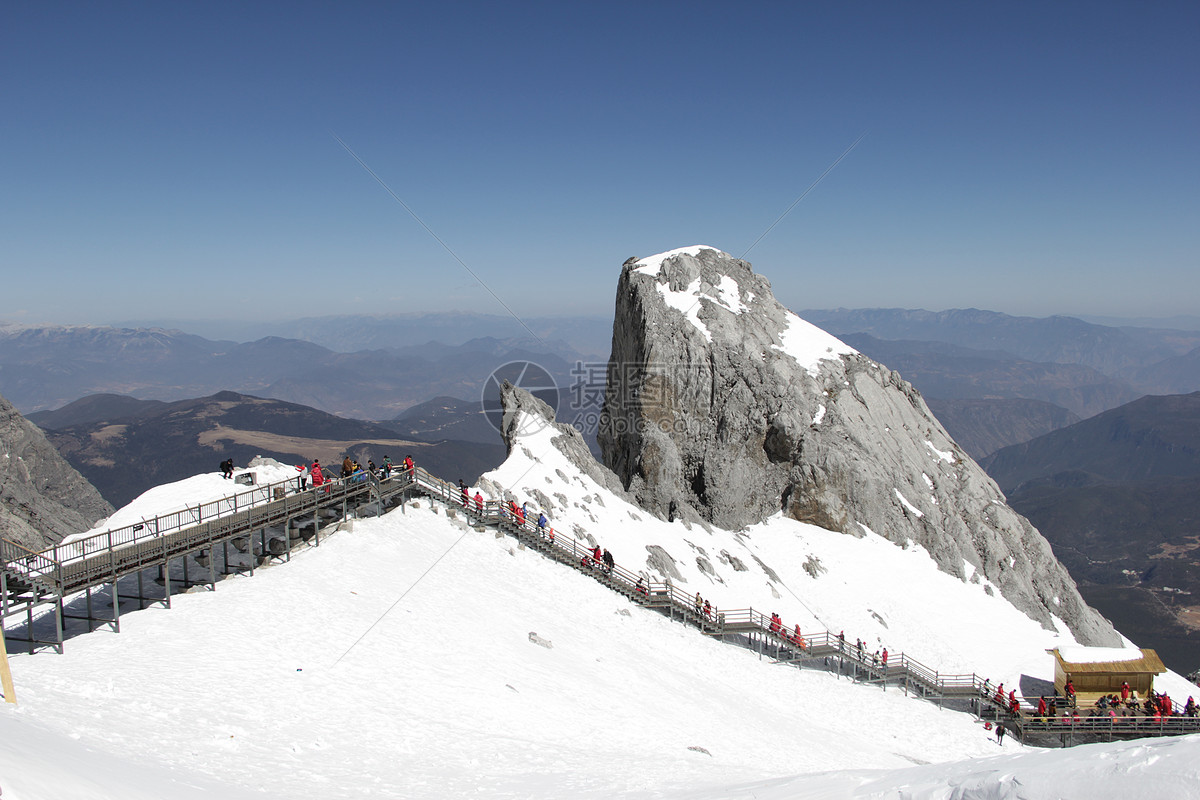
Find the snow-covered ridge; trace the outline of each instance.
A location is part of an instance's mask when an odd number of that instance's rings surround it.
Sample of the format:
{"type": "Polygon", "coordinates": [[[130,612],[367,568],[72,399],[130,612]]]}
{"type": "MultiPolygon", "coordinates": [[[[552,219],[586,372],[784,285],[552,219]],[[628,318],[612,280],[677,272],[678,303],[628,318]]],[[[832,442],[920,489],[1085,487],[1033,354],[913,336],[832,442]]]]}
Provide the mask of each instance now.
{"type": "Polygon", "coordinates": [[[790,356],[813,377],[818,377],[821,360],[835,359],[843,355],[858,355],[857,351],[832,335],[804,320],[790,310],[786,312],[787,327],[780,332],[781,343],[775,347],[790,356]]]}
{"type": "MultiPolygon", "coordinates": [[[[176,798],[339,800],[369,796],[416,798],[475,797],[689,798],[896,797],[919,786],[924,797],[1004,797],[1018,785],[1026,798],[1062,797],[1083,786],[1093,798],[1134,796],[1150,788],[1160,799],[1200,778],[1200,737],[1034,753],[1010,739],[1000,748],[971,716],[821,672],[784,669],[634,606],[594,581],[489,532],[480,533],[420,499],[401,512],[365,520],[253,578],[223,581],[218,591],[176,596],[172,606],[123,614],[121,635],[93,634],[71,639],[63,656],[14,654],[11,660],[24,705],[0,711],[0,779],[19,800],[176,798]],[[219,715],[198,714],[188,726],[155,708],[210,708],[212,685],[271,686],[251,703],[223,704],[219,715]],[[463,652],[464,636],[446,635],[456,625],[482,659],[463,652]],[[102,754],[77,759],[80,739],[102,754]]],[[[1070,639],[1048,633],[1000,599],[940,572],[919,546],[902,548],[868,532],[861,539],[778,518],[738,533],[654,520],[582,475],[555,446],[553,428],[520,439],[511,457],[482,483],[487,492],[543,503],[560,527],[612,549],[624,565],[653,557],[678,572],[677,586],[779,613],[790,623],[815,619],[875,648],[908,649],[936,665],[969,664],[998,682],[1052,676],[1052,658],[1040,648],[1070,639]]]]}
{"type": "Polygon", "coordinates": [[[695,256],[704,250],[711,250],[722,252],[717,248],[705,245],[693,245],[675,249],[636,260],[637,271],[650,275],[656,275],[664,260],[680,255],[688,255],[695,256]]]}
{"type": "MultiPolygon", "coordinates": [[[[695,256],[706,250],[722,253],[715,248],[702,245],[695,245],[665,252],[638,260],[634,268],[635,272],[657,278],[656,287],[666,305],[682,314],[708,341],[712,342],[712,333],[699,315],[704,300],[734,314],[744,313],[749,309],[742,297],[742,291],[737,282],[732,276],[722,275],[715,284],[706,284],[702,277],[697,277],[681,290],[672,290],[667,280],[661,273],[663,263],[668,259],[682,255],[695,256]]],[[[751,293],[747,299],[753,299],[751,293]]]]}
{"type": "MultiPolygon", "coordinates": [[[[732,275],[724,274],[709,285],[699,276],[681,290],[672,290],[662,271],[664,262],[678,256],[697,256],[704,251],[712,251],[728,258],[729,254],[716,248],[704,245],[691,245],[636,260],[634,272],[657,278],[656,288],[667,306],[680,312],[711,343],[713,339],[712,333],[699,315],[702,302],[707,301],[736,315],[750,311],[748,304],[756,297],[753,291],[741,286],[732,275]]],[[[790,356],[813,376],[817,376],[821,360],[835,359],[843,355],[854,355],[858,352],[834,336],[809,323],[790,311],[781,307],[786,322],[779,334],[780,343],[773,345],[776,350],[790,356]]]]}

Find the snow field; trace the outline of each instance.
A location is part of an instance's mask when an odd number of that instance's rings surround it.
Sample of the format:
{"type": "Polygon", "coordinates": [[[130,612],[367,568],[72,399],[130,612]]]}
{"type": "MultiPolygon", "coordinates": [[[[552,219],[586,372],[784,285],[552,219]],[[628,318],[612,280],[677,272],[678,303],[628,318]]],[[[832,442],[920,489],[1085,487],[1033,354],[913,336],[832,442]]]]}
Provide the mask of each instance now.
{"type": "MultiPolygon", "coordinates": [[[[259,797],[263,798],[682,797],[1128,797],[1132,788],[1153,785],[1159,798],[1191,796],[1200,737],[1034,752],[1009,739],[1001,750],[971,717],[889,691],[775,663],[636,606],[589,578],[491,531],[478,532],[421,499],[383,517],[345,523],[318,548],[300,548],[291,561],[175,597],[171,611],[158,607],[122,615],[122,634],[101,630],[68,640],[65,655],[15,653],[11,659],[21,705],[0,713],[0,787],[6,799],[259,797]],[[980,756],[1032,752],[1031,759],[980,756]],[[531,632],[553,644],[549,649],[530,641],[531,632]]],[[[944,673],[973,671],[1011,687],[1024,675],[1049,680],[1053,663],[1044,648],[1072,644],[974,585],[940,572],[922,548],[897,546],[867,531],[858,538],[777,517],[738,533],[656,520],[607,492],[577,470],[551,443],[556,431],[546,427],[528,436],[488,479],[547,509],[556,528],[582,539],[591,534],[626,567],[646,567],[647,546],[662,547],[678,572],[677,585],[727,608],[752,606],[810,631],[827,629],[911,656],[944,673]]],[[[154,502],[176,507],[211,489],[211,474],[158,490],[154,502]]],[[[1184,699],[1191,685],[1177,676],[1162,676],[1157,685],[1184,699]]]]}
{"type": "Polygon", "coordinates": [[[425,507],[361,522],[283,564],[220,583],[217,591],[179,595],[172,610],[154,608],[122,616],[122,634],[98,632],[69,640],[65,655],[13,655],[22,716],[34,717],[59,734],[183,776],[239,776],[233,781],[281,797],[362,797],[364,789],[395,797],[504,796],[499,786],[523,796],[532,781],[549,792],[586,796],[698,785],[853,766],[887,767],[991,751],[971,718],[892,693],[774,664],[635,606],[589,578],[486,532],[467,531],[425,507]],[[923,729],[921,737],[904,736],[878,721],[893,718],[923,729]],[[531,630],[553,643],[551,650],[528,641],[531,630]],[[865,730],[877,732],[848,749],[865,730]],[[442,555],[427,577],[412,585],[442,555]]]}

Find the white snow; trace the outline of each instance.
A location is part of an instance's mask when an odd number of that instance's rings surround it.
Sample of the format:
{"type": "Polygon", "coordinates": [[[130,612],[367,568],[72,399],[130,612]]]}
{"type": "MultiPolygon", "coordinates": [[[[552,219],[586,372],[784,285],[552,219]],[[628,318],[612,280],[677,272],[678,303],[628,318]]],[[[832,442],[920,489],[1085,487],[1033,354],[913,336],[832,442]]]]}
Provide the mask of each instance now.
{"type": "Polygon", "coordinates": [[[712,300],[735,314],[743,313],[749,310],[747,305],[740,298],[740,288],[736,280],[728,275],[722,275],[720,283],[713,288],[712,300]]]}
{"type": "Polygon", "coordinates": [[[697,256],[702,250],[711,250],[722,252],[717,248],[706,245],[693,245],[668,251],[640,259],[636,263],[636,271],[650,275],[657,275],[664,261],[674,256],[683,255],[697,256]]]}
{"type": "MultiPolygon", "coordinates": [[[[830,334],[802,319],[790,311],[783,309],[786,315],[786,325],[780,333],[780,343],[772,346],[777,350],[789,355],[812,376],[817,377],[821,360],[835,359],[843,355],[854,355],[858,352],[830,334]]],[[[680,312],[711,342],[712,334],[698,314],[705,299],[737,315],[748,310],[746,303],[754,297],[749,292],[743,302],[740,288],[734,277],[723,275],[719,284],[706,291],[701,279],[697,278],[681,291],[672,291],[666,282],[660,280],[656,285],[666,305],[680,312]]],[[[704,245],[692,245],[637,260],[634,271],[659,278],[663,261],[678,255],[696,256],[703,250],[723,251],[704,245]]]]}
{"type": "Polygon", "coordinates": [[[919,518],[924,516],[923,512],[922,512],[909,501],[904,496],[899,490],[894,488],[895,495],[910,513],[919,518]]]}
{"type": "MultiPolygon", "coordinates": [[[[1008,739],[1001,749],[972,717],[892,692],[774,663],[638,607],[586,577],[490,531],[476,531],[422,499],[381,518],[357,520],[282,563],[174,598],[172,605],[122,613],[120,634],[104,628],[68,639],[64,655],[11,653],[19,705],[0,707],[0,784],[5,800],[197,798],[319,800],[464,797],[599,798],[1006,798],[1188,796],[1200,774],[1200,736],[1039,752],[1008,739]]],[[[699,591],[721,609],[754,607],[808,631],[832,630],[911,657],[944,674],[973,672],[1016,687],[1024,677],[1052,681],[1054,660],[1045,649],[1074,647],[1071,637],[1048,632],[1000,598],[939,571],[920,545],[901,548],[868,530],[857,538],[777,516],[737,533],[659,520],[613,496],[580,472],[552,445],[553,429],[527,435],[489,479],[538,505],[541,492],[556,529],[611,549],[621,565],[646,571],[646,545],[664,547],[688,592],[699,591]],[[802,567],[814,557],[824,570],[814,579],[802,567]]],[[[139,497],[138,516],[151,515],[210,484],[210,475],[161,488],[162,509],[139,497]]],[[[1158,677],[1155,687],[1184,699],[1194,688],[1178,675],[1158,677]]]]}
{"type": "Polygon", "coordinates": [[[814,426],[820,425],[826,413],[826,406],[822,403],[818,408],[813,417],[812,424],[814,426]]]}
{"type": "MultiPolygon", "coordinates": [[[[680,291],[672,291],[668,283],[661,280],[655,284],[666,305],[678,311],[701,332],[707,341],[712,342],[711,332],[699,316],[703,301],[708,300],[732,313],[739,314],[749,310],[741,298],[740,287],[732,276],[722,275],[719,284],[706,288],[699,276],[680,291]]],[[[680,255],[696,256],[703,250],[720,250],[704,245],[695,245],[665,252],[638,260],[634,271],[655,277],[659,276],[663,262],[669,258],[680,255]]]]}
{"type": "Polygon", "coordinates": [[[220,500],[228,500],[232,512],[232,497],[239,496],[238,508],[248,507],[247,502],[256,504],[269,501],[265,488],[271,484],[282,481],[290,481],[293,485],[300,472],[293,466],[272,462],[249,468],[234,470],[234,479],[224,479],[220,472],[202,473],[186,480],[158,486],[148,490],[109,517],[96,523],[92,530],[73,535],[62,540],[66,543],[104,531],[139,523],[154,516],[173,512],[220,500]],[[236,482],[237,477],[245,473],[255,473],[255,485],[247,485],[236,482]]]}
{"type": "Polygon", "coordinates": [[[952,452],[939,450],[931,441],[926,440],[927,447],[939,458],[949,464],[954,464],[955,462],[954,456],[952,452]]]}
{"type": "Polygon", "coordinates": [[[708,342],[712,342],[713,338],[711,333],[699,316],[703,296],[701,292],[701,278],[696,278],[682,291],[671,291],[667,283],[657,283],[656,287],[662,296],[665,304],[683,314],[685,318],[699,330],[708,342]]]}
{"type": "Polygon", "coordinates": [[[789,355],[814,378],[818,375],[820,361],[828,359],[836,359],[843,355],[855,355],[857,351],[816,326],[802,319],[790,311],[786,311],[787,326],[780,332],[781,344],[774,346],[779,350],[789,355]]]}
{"type": "Polygon", "coordinates": [[[1059,652],[1064,660],[1073,663],[1096,663],[1138,660],[1143,657],[1140,648],[1114,648],[1071,646],[1058,647],[1059,652]]]}

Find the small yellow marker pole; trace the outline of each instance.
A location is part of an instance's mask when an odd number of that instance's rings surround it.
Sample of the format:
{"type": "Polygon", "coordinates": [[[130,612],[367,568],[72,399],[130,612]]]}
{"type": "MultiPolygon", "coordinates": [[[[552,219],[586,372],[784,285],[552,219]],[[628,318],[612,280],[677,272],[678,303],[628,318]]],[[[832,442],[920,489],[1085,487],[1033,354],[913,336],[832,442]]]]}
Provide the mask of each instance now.
{"type": "Polygon", "coordinates": [[[0,626],[0,685],[2,689],[5,701],[15,705],[17,702],[15,695],[15,689],[8,659],[6,645],[3,634],[3,628],[0,626]]]}

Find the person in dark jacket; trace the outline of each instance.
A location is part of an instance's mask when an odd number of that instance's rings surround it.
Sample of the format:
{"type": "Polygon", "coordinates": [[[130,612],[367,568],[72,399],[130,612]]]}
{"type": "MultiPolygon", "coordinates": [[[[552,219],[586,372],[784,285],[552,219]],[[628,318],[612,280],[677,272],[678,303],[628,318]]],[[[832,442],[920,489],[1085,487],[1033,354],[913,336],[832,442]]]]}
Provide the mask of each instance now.
{"type": "Polygon", "coordinates": [[[220,467],[224,479],[232,479],[234,468],[234,461],[230,458],[221,462],[220,467]]]}

